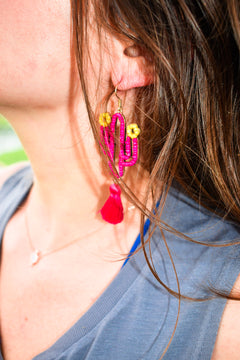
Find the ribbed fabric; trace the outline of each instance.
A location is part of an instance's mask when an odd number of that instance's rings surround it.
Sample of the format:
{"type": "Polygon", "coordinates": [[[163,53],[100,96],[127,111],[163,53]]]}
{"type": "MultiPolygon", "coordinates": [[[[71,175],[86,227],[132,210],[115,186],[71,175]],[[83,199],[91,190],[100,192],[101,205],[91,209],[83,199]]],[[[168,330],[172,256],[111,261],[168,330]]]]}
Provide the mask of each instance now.
{"type": "MultiPolygon", "coordinates": [[[[159,359],[169,341],[176,321],[178,306],[178,300],[169,294],[156,280],[148,268],[142,250],[128,260],[117,276],[91,308],[54,344],[46,351],[36,356],[33,360],[155,360],[159,359]]],[[[181,293],[186,295],[205,298],[210,295],[207,286],[211,284],[220,289],[226,289],[230,291],[240,271],[240,247],[236,246],[216,248],[194,244],[180,238],[169,232],[164,231],[165,238],[172,253],[181,286],[181,293]]],[[[210,360],[222,314],[226,300],[217,298],[210,301],[198,302],[182,301],[179,321],[175,335],[169,349],[164,358],[168,360],[210,360]]],[[[197,241],[216,243],[232,242],[240,238],[240,228],[233,224],[224,221],[199,206],[176,188],[172,188],[167,198],[165,209],[162,215],[162,220],[174,228],[188,235],[197,241]]],[[[9,178],[0,191],[0,240],[6,225],[12,215],[27,195],[32,184],[33,175],[30,167],[26,167],[9,178]]],[[[177,290],[175,275],[160,231],[156,231],[152,239],[152,253],[155,266],[160,278],[173,289],[177,290]]]]}

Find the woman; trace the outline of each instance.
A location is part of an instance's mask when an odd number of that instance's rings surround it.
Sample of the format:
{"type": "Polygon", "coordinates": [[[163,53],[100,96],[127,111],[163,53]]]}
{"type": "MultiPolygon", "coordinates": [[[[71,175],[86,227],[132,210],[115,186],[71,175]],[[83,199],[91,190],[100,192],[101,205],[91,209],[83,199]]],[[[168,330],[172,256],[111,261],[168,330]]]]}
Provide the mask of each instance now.
{"type": "Polygon", "coordinates": [[[0,5],[1,21],[0,111],[11,123],[22,142],[31,164],[1,170],[0,214],[1,262],[1,341],[2,357],[7,360],[94,359],[239,359],[239,301],[239,231],[240,208],[239,187],[239,33],[239,5],[237,0],[183,1],[67,1],[2,1],[0,5]],[[114,163],[105,135],[108,130],[98,123],[99,113],[106,120],[106,112],[121,114],[121,109],[128,123],[136,123],[140,130],[138,163],[131,167],[126,166],[124,178],[117,175],[121,161],[114,163]],[[108,208],[108,215],[103,211],[111,180],[119,183],[123,191],[124,219],[113,225],[101,218],[112,218],[112,210],[108,208]],[[125,261],[137,237],[140,225],[145,237],[136,253],[125,261]],[[144,216],[148,216],[153,224],[143,229],[144,216]]]}

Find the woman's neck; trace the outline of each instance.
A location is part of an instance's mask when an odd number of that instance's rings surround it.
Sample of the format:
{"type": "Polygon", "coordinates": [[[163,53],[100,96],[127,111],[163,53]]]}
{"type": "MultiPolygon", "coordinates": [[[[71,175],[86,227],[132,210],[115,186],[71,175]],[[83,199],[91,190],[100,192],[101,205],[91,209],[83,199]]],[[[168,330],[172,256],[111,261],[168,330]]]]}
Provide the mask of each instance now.
{"type": "MultiPolygon", "coordinates": [[[[69,114],[68,109],[52,109],[37,111],[24,111],[16,113],[9,113],[8,117],[23,144],[32,166],[34,174],[34,183],[27,201],[27,211],[30,229],[39,229],[38,233],[33,233],[35,246],[43,248],[50,248],[59,245],[59,241],[65,243],[67,239],[73,238],[80,234],[88,234],[90,230],[101,228],[102,238],[107,234],[126,233],[126,229],[139,224],[132,212],[126,214],[124,223],[114,226],[103,222],[100,215],[99,210],[108,196],[108,184],[110,180],[107,169],[103,167],[101,157],[97,149],[90,127],[85,107],[80,104],[77,112],[78,118],[74,120],[73,113],[69,114]],[[71,123],[79,123],[79,135],[73,141],[71,123]]],[[[129,203],[125,201],[125,209],[129,207],[129,203]]]]}

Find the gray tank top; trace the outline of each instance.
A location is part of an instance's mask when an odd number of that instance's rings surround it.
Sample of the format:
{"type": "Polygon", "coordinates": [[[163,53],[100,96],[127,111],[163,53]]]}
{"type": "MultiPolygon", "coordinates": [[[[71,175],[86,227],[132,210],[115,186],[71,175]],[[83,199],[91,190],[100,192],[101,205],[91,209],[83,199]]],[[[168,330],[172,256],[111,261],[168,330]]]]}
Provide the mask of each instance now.
{"type": "MultiPolygon", "coordinates": [[[[105,291],[82,317],[55,343],[47,350],[34,358],[34,360],[139,360],[155,360],[159,359],[170,338],[175,324],[178,307],[178,300],[169,294],[156,280],[148,268],[142,251],[132,256],[105,291]]],[[[230,291],[240,271],[240,246],[214,248],[191,243],[176,236],[172,233],[164,231],[165,237],[173,256],[181,287],[181,293],[189,296],[205,298],[209,296],[208,286],[212,285],[216,288],[230,291]]],[[[175,335],[164,359],[169,360],[177,359],[182,360],[210,360],[226,300],[219,298],[201,302],[181,301],[180,317],[175,335]]],[[[201,207],[176,188],[172,188],[168,195],[162,218],[167,224],[201,242],[220,243],[232,242],[240,238],[240,228],[232,223],[224,221],[201,207]]],[[[2,239],[5,226],[13,214],[28,194],[33,181],[32,171],[30,167],[26,167],[15,174],[6,181],[0,191],[0,239],[2,239]]],[[[171,263],[160,231],[156,231],[152,239],[152,254],[156,270],[163,281],[173,289],[177,290],[176,281],[171,263]]]]}

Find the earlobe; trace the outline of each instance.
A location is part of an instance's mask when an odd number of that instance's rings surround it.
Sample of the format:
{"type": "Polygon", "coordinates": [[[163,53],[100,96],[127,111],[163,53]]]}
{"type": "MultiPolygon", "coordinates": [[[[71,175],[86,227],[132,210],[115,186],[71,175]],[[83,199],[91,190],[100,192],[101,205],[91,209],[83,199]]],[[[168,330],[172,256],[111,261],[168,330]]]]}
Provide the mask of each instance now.
{"type": "Polygon", "coordinates": [[[121,53],[114,59],[114,65],[112,68],[111,76],[112,82],[116,88],[116,85],[119,90],[125,91],[133,88],[146,86],[153,83],[154,77],[154,69],[153,62],[142,53],[136,50],[136,48],[133,44],[133,46],[122,49],[121,53]]]}

